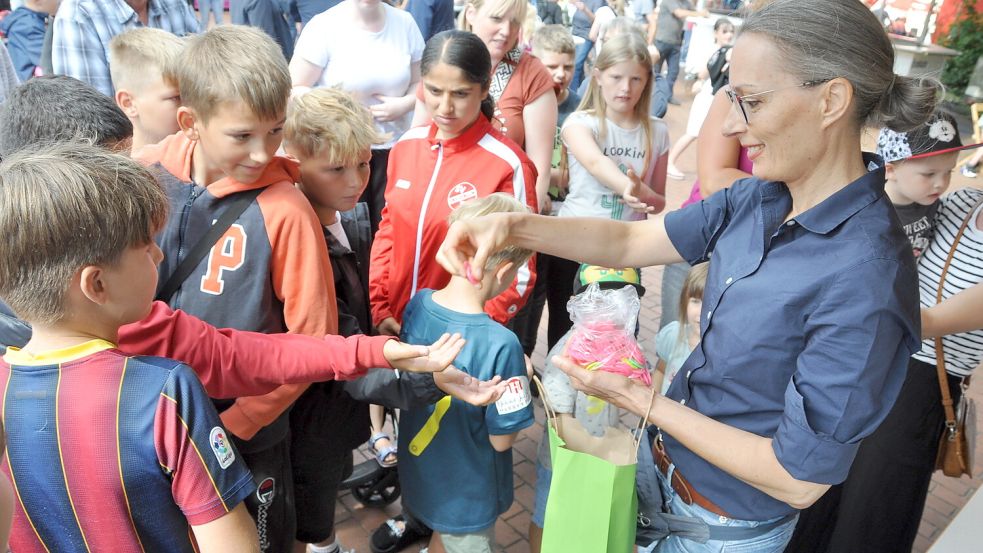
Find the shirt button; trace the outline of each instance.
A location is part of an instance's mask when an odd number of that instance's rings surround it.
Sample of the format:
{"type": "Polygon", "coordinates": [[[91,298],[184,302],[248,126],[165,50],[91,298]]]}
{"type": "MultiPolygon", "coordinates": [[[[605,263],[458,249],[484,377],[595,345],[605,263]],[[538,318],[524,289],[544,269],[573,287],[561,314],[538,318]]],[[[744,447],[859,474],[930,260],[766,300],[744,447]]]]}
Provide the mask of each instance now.
{"type": "Polygon", "coordinates": [[[681,405],[685,405],[686,404],[686,400],[685,399],[681,399],[680,402],[681,405]]]}
{"type": "Polygon", "coordinates": [[[691,375],[692,371],[690,369],[688,372],[687,370],[686,378],[689,379],[691,375]]]}
{"type": "Polygon", "coordinates": [[[725,280],[725,284],[729,284],[728,285],[733,282],[733,278],[732,277],[728,277],[726,281],[725,280]]]}
{"type": "Polygon", "coordinates": [[[707,319],[709,320],[711,318],[712,314],[712,310],[711,310],[707,312],[707,319]]]}
{"type": "Polygon", "coordinates": [[[789,227],[793,226],[797,223],[796,222],[795,220],[791,220],[786,223],[789,227]]]}

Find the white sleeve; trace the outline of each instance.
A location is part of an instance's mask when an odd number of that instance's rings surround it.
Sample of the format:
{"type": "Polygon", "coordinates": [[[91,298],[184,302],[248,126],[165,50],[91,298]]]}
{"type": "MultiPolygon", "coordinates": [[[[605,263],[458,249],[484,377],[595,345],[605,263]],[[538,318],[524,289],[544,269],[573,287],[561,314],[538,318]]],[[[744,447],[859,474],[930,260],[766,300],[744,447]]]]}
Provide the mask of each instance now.
{"type": "Polygon", "coordinates": [[[312,64],[323,68],[327,66],[331,56],[331,41],[330,37],[334,37],[341,32],[340,26],[336,25],[332,28],[331,22],[332,18],[329,12],[322,12],[310,20],[304,27],[294,47],[294,55],[312,64]]]}

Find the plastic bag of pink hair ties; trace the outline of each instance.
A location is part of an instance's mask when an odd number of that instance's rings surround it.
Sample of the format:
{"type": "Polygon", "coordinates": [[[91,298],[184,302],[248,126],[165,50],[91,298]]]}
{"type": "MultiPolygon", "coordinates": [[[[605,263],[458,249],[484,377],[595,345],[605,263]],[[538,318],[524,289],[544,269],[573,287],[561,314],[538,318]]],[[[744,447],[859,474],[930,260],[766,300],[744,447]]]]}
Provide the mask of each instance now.
{"type": "Polygon", "coordinates": [[[597,283],[593,283],[583,292],[571,298],[567,305],[574,327],[566,346],[566,355],[589,370],[602,370],[638,380],[651,387],[650,365],[634,336],[640,303],[636,290],[631,285],[612,290],[601,289],[597,283]]]}

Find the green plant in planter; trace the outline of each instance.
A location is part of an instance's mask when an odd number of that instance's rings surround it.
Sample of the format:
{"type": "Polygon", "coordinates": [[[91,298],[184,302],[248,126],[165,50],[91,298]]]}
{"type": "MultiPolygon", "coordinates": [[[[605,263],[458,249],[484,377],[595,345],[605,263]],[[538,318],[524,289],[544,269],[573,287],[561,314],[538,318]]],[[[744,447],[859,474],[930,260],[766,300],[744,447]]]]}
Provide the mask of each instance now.
{"type": "Polygon", "coordinates": [[[953,23],[947,36],[940,41],[943,46],[959,51],[959,54],[946,62],[941,78],[942,82],[952,91],[961,94],[968,84],[978,58],[983,54],[983,15],[977,11],[971,2],[964,4],[965,11],[963,17],[953,23]]]}

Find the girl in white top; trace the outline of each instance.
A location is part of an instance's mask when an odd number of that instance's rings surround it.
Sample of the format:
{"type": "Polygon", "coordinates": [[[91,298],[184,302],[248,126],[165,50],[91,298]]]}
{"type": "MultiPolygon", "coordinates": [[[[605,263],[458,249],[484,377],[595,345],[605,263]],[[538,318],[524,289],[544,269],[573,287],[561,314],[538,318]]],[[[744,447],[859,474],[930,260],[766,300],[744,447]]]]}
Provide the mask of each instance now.
{"type": "Polygon", "coordinates": [[[645,219],[647,211],[659,211],[666,205],[664,196],[669,142],[667,126],[664,122],[649,115],[650,94],[653,80],[646,42],[634,33],[625,33],[609,40],[597,60],[587,92],[577,111],[568,117],[560,133],[568,152],[569,192],[557,215],[576,217],[589,216],[629,221],[645,219]]]}

